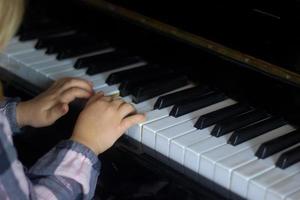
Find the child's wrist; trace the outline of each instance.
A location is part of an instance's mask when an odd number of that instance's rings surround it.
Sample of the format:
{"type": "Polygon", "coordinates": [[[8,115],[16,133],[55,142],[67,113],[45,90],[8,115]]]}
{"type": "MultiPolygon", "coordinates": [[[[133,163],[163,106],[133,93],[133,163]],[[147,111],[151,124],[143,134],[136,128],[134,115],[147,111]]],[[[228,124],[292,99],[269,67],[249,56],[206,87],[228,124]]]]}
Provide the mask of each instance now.
{"type": "Polygon", "coordinates": [[[20,102],[17,104],[16,113],[16,118],[18,119],[16,119],[19,126],[19,127],[23,127],[29,125],[30,125],[30,121],[29,123],[31,117],[29,116],[30,110],[29,108],[28,110],[28,102],[20,102]]]}
{"type": "Polygon", "coordinates": [[[97,155],[98,155],[102,152],[100,152],[98,147],[96,147],[98,146],[92,143],[87,141],[83,138],[74,134],[73,134],[70,139],[71,140],[72,140],[81,144],[85,146],[95,153],[97,155]]]}

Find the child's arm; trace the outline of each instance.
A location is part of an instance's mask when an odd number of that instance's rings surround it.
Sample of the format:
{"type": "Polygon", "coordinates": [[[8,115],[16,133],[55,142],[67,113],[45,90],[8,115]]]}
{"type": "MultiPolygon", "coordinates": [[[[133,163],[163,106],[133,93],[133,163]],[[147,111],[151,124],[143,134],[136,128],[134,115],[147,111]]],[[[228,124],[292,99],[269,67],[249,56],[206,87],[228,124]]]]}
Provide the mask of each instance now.
{"type": "Polygon", "coordinates": [[[6,122],[1,127],[1,122],[4,121],[0,116],[0,177],[0,196],[4,198],[15,199],[90,199],[93,197],[99,172],[100,166],[97,155],[103,152],[113,145],[116,140],[131,126],[144,120],[144,115],[135,113],[135,109],[130,104],[126,103],[120,99],[116,99],[112,97],[106,97],[101,93],[97,93],[90,98],[82,112],[80,114],[76,123],[71,140],[64,141],[59,144],[37,162],[29,171],[29,173],[25,174],[22,165],[17,159],[16,153],[11,141],[11,133],[6,122]]]}
{"type": "Polygon", "coordinates": [[[0,115],[0,184],[0,199],[67,199],[91,199],[94,194],[96,184],[100,169],[100,163],[95,153],[85,146],[74,141],[68,140],[61,142],[43,157],[26,173],[24,170],[22,165],[17,158],[17,154],[13,145],[10,131],[8,123],[5,117],[0,115]]]}

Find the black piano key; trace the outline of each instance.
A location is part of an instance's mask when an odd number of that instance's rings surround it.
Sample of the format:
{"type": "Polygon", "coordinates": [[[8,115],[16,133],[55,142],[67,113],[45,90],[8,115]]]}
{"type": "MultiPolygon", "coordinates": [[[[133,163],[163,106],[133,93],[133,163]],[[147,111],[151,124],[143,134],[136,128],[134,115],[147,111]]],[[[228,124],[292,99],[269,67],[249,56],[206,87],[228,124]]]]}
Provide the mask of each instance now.
{"type": "Polygon", "coordinates": [[[57,40],[59,41],[48,44],[46,48],[46,54],[57,54],[61,51],[67,50],[70,49],[75,49],[84,47],[92,43],[89,39],[84,37],[85,36],[75,36],[67,39],[65,39],[62,43],[59,39],[57,40]]]}
{"type": "Polygon", "coordinates": [[[292,146],[300,142],[300,131],[298,130],[291,132],[282,136],[275,138],[260,145],[260,146],[256,152],[255,155],[259,158],[263,159],[268,157],[274,154],[292,146]]]}
{"type": "Polygon", "coordinates": [[[111,85],[127,81],[128,80],[133,80],[137,77],[142,77],[153,74],[157,74],[158,71],[163,71],[171,73],[173,70],[166,68],[161,68],[160,66],[156,65],[145,65],[145,66],[133,68],[116,72],[110,74],[106,80],[107,85],[111,85]]]}
{"type": "Polygon", "coordinates": [[[215,93],[208,94],[198,98],[191,100],[187,100],[180,103],[174,105],[169,115],[171,116],[178,117],[199,109],[206,107],[213,104],[224,100],[228,98],[227,97],[225,94],[217,92],[213,92],[215,93]]]}
{"type": "Polygon", "coordinates": [[[143,61],[143,59],[138,56],[130,56],[128,57],[124,57],[119,59],[111,60],[105,60],[101,62],[94,63],[89,65],[87,72],[88,75],[93,75],[101,73],[115,69],[138,63],[143,61]]]}
{"type": "Polygon", "coordinates": [[[231,136],[228,141],[228,143],[233,145],[234,146],[235,146],[251,139],[261,135],[268,132],[272,130],[280,127],[288,123],[284,120],[284,119],[276,117],[272,117],[270,118],[265,120],[249,126],[247,127],[242,128],[234,132],[231,136]]]}
{"type": "Polygon", "coordinates": [[[52,54],[56,53],[56,54],[62,51],[67,51],[75,49],[80,49],[85,48],[88,46],[93,46],[99,44],[100,44],[103,42],[105,43],[106,41],[99,41],[97,40],[92,36],[84,32],[80,32],[73,35],[71,35],[68,37],[62,38],[58,38],[54,41],[50,42],[47,46],[46,54],[52,54]]]}
{"type": "Polygon", "coordinates": [[[255,110],[235,116],[219,122],[215,125],[211,133],[212,136],[219,137],[229,133],[233,131],[241,128],[251,124],[262,120],[270,117],[270,115],[263,111],[259,110],[255,110]]]}
{"type": "Polygon", "coordinates": [[[24,34],[24,33],[29,31],[40,30],[46,27],[53,26],[53,25],[57,25],[57,22],[55,22],[49,18],[41,17],[43,18],[30,17],[30,21],[27,15],[23,20],[22,24],[20,26],[19,31],[18,29],[19,34],[24,34]]]}
{"type": "Polygon", "coordinates": [[[195,128],[199,129],[203,129],[229,117],[238,115],[242,113],[244,113],[253,109],[252,107],[246,104],[242,104],[238,103],[224,108],[204,115],[200,117],[199,118],[194,126],[195,128]]]}
{"type": "MultiPolygon", "coordinates": [[[[145,81],[148,79],[142,79],[140,76],[140,78],[132,80],[127,80],[122,82],[119,87],[118,90],[119,88],[119,93],[121,97],[123,97],[127,96],[132,93],[133,88],[135,88],[139,86],[140,85],[145,84],[145,81]]],[[[151,80],[152,79],[148,80],[151,81],[151,80]]]]}
{"type": "Polygon", "coordinates": [[[276,162],[276,166],[282,169],[284,169],[300,161],[300,146],[293,148],[292,149],[287,151],[280,155],[280,156],[276,162]]]}
{"type": "Polygon", "coordinates": [[[163,68],[159,70],[158,71],[157,69],[155,73],[150,73],[144,74],[141,76],[130,76],[123,79],[119,87],[119,92],[122,97],[132,94],[134,89],[147,84],[157,81],[161,81],[164,79],[171,79],[176,76],[178,76],[178,75],[174,73],[171,69],[167,68],[168,69],[163,68]]]}
{"type": "Polygon", "coordinates": [[[58,51],[57,59],[60,60],[68,58],[70,58],[82,55],[93,52],[98,51],[104,50],[110,47],[111,47],[109,43],[110,42],[104,42],[100,43],[97,42],[89,44],[79,47],[80,48],[73,48],[75,47],[65,49],[58,51]]]}
{"type": "Polygon", "coordinates": [[[100,54],[84,57],[77,60],[74,66],[76,69],[87,68],[92,66],[102,64],[100,63],[107,62],[122,59],[130,56],[128,52],[121,50],[117,50],[103,54],[100,54]]]}
{"type": "Polygon", "coordinates": [[[141,102],[149,99],[162,94],[176,89],[187,85],[188,84],[188,80],[187,76],[183,75],[175,75],[174,77],[170,77],[168,78],[164,77],[160,79],[154,81],[137,87],[133,89],[132,94],[132,99],[134,103],[139,103],[141,102]]]}
{"type": "Polygon", "coordinates": [[[73,29],[72,27],[59,24],[51,24],[51,25],[38,29],[27,30],[22,32],[20,35],[20,41],[26,41],[38,38],[45,37],[51,35],[62,34],[60,33],[72,31],[73,29]]]}
{"type": "Polygon", "coordinates": [[[199,87],[195,87],[180,91],[162,96],[160,96],[157,100],[154,105],[154,109],[161,109],[172,105],[177,104],[183,101],[191,99],[198,98],[209,93],[211,93],[214,91],[204,86],[197,86],[199,87]]]}
{"type": "Polygon", "coordinates": [[[75,39],[81,36],[79,33],[74,32],[70,32],[69,34],[53,36],[54,37],[45,37],[39,38],[35,46],[36,49],[40,49],[49,47],[50,46],[58,46],[63,43],[65,44],[69,42],[71,39],[71,42],[74,42],[74,38],[75,39]]]}

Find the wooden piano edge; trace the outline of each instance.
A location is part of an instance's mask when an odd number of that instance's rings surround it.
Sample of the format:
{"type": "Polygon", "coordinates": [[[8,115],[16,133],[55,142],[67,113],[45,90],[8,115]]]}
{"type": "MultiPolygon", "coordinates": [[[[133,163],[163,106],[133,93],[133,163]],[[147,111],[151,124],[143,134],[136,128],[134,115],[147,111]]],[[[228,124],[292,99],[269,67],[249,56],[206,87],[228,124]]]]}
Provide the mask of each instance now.
{"type": "Polygon", "coordinates": [[[167,157],[148,147],[143,144],[138,142],[131,138],[126,135],[124,135],[121,139],[116,142],[115,147],[119,150],[125,153],[130,155],[137,163],[146,168],[152,171],[157,174],[160,174],[191,190],[196,194],[199,194],[200,197],[204,197],[208,198],[212,200],[232,199],[237,200],[245,200],[245,199],[232,192],[227,189],[204,177],[170,159],[167,157]]]}
{"type": "Polygon", "coordinates": [[[84,3],[97,8],[112,16],[121,18],[139,26],[146,28],[160,34],[168,36],[182,42],[210,52],[224,58],[224,59],[241,64],[245,67],[255,70],[266,75],[297,87],[300,87],[300,75],[292,71],[283,68],[279,66],[265,61],[236,50],[227,47],[221,44],[212,41],[198,35],[193,34],[173,26],[154,19],[141,14],[123,7],[116,5],[105,0],[78,0],[79,2],[84,3]]]}

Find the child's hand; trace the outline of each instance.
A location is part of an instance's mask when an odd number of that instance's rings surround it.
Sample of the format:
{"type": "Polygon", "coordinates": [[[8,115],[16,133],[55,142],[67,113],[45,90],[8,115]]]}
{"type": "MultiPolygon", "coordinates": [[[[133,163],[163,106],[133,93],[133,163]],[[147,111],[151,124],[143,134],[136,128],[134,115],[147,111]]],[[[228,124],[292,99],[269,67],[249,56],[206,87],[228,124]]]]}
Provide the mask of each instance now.
{"type": "Polygon", "coordinates": [[[41,127],[47,126],[53,124],[56,120],[64,115],[68,112],[69,108],[68,104],[76,98],[87,98],[91,97],[93,93],[92,84],[89,82],[81,79],[75,78],[64,78],[54,83],[50,88],[33,99],[25,102],[20,102],[17,106],[17,121],[20,127],[24,126],[41,127]]]}
{"type": "Polygon", "coordinates": [[[98,93],[92,96],[86,105],[85,109],[81,112],[77,120],[71,139],[87,146],[97,154],[99,154],[103,152],[112,146],[115,142],[128,128],[137,123],[139,123],[145,120],[145,116],[142,114],[135,114],[135,110],[133,106],[127,103],[120,99],[116,99],[112,97],[105,96],[104,97],[102,93],[98,93]]]}

